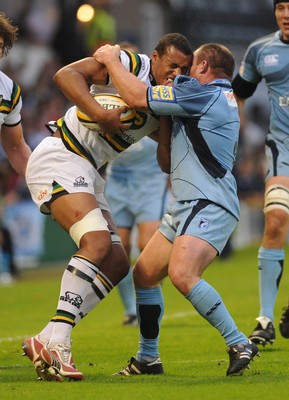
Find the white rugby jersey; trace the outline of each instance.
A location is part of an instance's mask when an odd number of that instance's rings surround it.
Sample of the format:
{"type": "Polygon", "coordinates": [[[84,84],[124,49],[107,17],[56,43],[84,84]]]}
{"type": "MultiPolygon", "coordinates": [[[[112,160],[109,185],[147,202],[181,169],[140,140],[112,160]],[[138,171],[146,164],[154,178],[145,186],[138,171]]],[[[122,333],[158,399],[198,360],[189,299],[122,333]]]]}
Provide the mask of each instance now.
{"type": "Polygon", "coordinates": [[[21,120],[20,112],[22,107],[21,92],[19,85],[11,80],[7,75],[0,71],[0,129],[3,124],[9,126],[13,126],[19,124],[21,120]]]}
{"type": "MultiPolygon", "coordinates": [[[[87,159],[98,169],[107,162],[113,159],[120,153],[125,150],[132,144],[138,142],[141,138],[154,132],[159,126],[159,121],[157,117],[153,115],[142,113],[138,113],[138,117],[137,124],[131,126],[129,130],[120,135],[114,135],[106,134],[102,135],[83,126],[77,118],[77,107],[73,105],[66,113],[64,117],[59,119],[57,123],[61,130],[61,137],[67,149],[87,159]]],[[[135,75],[148,86],[151,86],[150,59],[145,55],[123,50],[121,52],[121,60],[126,69],[135,75]]],[[[92,85],[91,89],[92,95],[102,92],[118,94],[110,81],[107,85],[100,86],[96,85],[92,85]]]]}

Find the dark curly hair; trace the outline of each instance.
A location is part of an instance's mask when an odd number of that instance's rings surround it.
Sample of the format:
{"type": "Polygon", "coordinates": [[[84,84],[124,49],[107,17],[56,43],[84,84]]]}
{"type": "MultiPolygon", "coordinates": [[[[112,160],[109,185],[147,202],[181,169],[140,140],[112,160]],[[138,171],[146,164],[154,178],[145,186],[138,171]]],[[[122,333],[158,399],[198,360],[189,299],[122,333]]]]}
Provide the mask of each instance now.
{"type": "Polygon", "coordinates": [[[161,57],[166,53],[168,47],[173,46],[178,50],[185,54],[186,55],[192,55],[193,52],[190,44],[187,38],[183,35],[179,33],[168,33],[163,36],[158,43],[155,48],[155,49],[161,57]]]}
{"type": "Polygon", "coordinates": [[[2,51],[3,56],[5,56],[8,54],[14,43],[14,42],[17,38],[18,27],[13,25],[10,19],[6,17],[4,13],[0,11],[0,36],[2,36],[4,40],[4,45],[2,51]]]}

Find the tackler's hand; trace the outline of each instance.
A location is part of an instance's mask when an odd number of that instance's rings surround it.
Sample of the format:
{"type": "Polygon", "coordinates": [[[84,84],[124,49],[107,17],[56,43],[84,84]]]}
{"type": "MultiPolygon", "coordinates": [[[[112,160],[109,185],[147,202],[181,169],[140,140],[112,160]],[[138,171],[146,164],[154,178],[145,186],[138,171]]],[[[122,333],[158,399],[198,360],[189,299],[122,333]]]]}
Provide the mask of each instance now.
{"type": "Polygon", "coordinates": [[[94,52],[93,56],[96,61],[105,65],[110,62],[114,62],[115,60],[119,60],[120,54],[120,46],[118,45],[113,45],[115,46],[109,45],[108,44],[101,47],[94,52]]]}

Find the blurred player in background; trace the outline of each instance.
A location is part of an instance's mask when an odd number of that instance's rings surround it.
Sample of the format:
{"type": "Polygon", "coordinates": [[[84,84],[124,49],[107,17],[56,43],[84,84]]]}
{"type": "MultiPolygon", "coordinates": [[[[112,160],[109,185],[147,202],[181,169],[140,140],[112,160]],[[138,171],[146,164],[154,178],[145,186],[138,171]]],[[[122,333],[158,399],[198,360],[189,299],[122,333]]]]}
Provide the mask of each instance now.
{"type": "MultiPolygon", "coordinates": [[[[141,252],[158,227],[165,210],[167,195],[168,175],[162,172],[157,161],[156,153],[157,149],[157,143],[149,138],[145,137],[135,144],[134,144],[125,152],[107,165],[106,172],[106,180],[105,195],[110,207],[115,222],[118,228],[118,232],[129,259],[133,262],[133,254],[131,253],[133,242],[133,228],[136,227],[136,237],[137,249],[141,252]]],[[[135,295],[132,274],[132,268],[129,273],[117,286],[124,307],[125,317],[122,325],[132,326],[137,325],[135,295]]],[[[134,45],[128,42],[119,43],[122,50],[123,49],[139,53],[139,49],[134,45]]]]}
{"type": "MultiPolygon", "coordinates": [[[[34,201],[42,212],[51,215],[76,243],[78,250],[72,257],[63,274],[56,314],[38,335],[24,340],[22,347],[24,352],[34,364],[39,378],[44,380],[83,379],[83,375],[76,367],[73,361],[71,351],[71,333],[73,326],[109,294],[112,289],[126,276],[130,267],[128,258],[122,245],[107,202],[103,194],[104,188],[104,181],[98,172],[99,168],[116,157],[133,143],[141,138],[138,130],[128,129],[120,120],[120,114],[125,109],[104,110],[91,95],[98,92],[101,85],[103,92],[116,93],[105,67],[90,57],[71,64],[58,71],[54,78],[55,82],[74,106],[52,127],[53,135],[44,139],[33,152],[29,160],[26,176],[28,186],[34,201]],[[97,121],[101,131],[92,131],[84,127],[78,119],[77,107],[93,121],[97,121]],[[90,92],[88,84],[93,84],[90,92]]],[[[192,52],[189,42],[182,34],[166,34],[159,42],[151,60],[146,56],[126,51],[121,51],[121,60],[125,68],[149,85],[170,82],[180,73],[186,73],[191,64],[192,52]]],[[[152,114],[145,114],[142,119],[145,122],[142,131],[143,136],[151,134],[160,124],[152,114]]]]}
{"type": "MultiPolygon", "coordinates": [[[[265,224],[262,242],[258,254],[259,284],[260,307],[257,326],[249,337],[252,341],[264,345],[275,342],[274,309],[277,294],[282,274],[285,253],[284,248],[288,236],[289,224],[289,166],[288,162],[289,156],[289,72],[288,68],[289,52],[289,0],[274,0],[274,12],[279,30],[269,35],[259,38],[251,44],[247,50],[239,72],[233,81],[233,88],[237,97],[242,117],[244,101],[252,95],[260,82],[264,77],[269,93],[271,111],[269,131],[265,144],[268,169],[266,179],[264,202],[265,224]]],[[[279,326],[281,335],[289,339],[289,306],[287,306],[281,318],[279,326]]]]}

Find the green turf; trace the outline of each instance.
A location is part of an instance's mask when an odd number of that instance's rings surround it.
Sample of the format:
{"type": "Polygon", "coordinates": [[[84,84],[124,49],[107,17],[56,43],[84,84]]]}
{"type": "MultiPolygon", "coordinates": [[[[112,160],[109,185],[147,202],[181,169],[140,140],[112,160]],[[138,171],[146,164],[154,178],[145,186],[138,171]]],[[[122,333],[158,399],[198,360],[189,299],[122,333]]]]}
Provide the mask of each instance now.
{"type": "MultiPolygon", "coordinates": [[[[49,399],[62,400],[70,399],[117,400],[128,399],[137,400],[178,399],[227,400],[240,399],[288,398],[289,370],[288,355],[289,341],[281,338],[278,329],[278,322],[289,295],[288,273],[285,269],[276,304],[277,339],[274,345],[261,350],[261,357],[255,360],[242,377],[225,377],[228,364],[228,357],[225,351],[225,344],[219,333],[197,314],[191,306],[172,286],[168,280],[163,285],[166,308],[161,334],[160,351],[166,374],[159,376],[113,377],[112,374],[125,365],[130,356],[135,355],[138,339],[137,327],[125,327],[121,326],[123,309],[116,290],[73,330],[73,355],[78,368],[85,374],[85,380],[81,382],[66,382],[62,383],[37,381],[33,366],[26,357],[21,357],[21,343],[23,338],[36,334],[54,313],[58,295],[61,274],[65,266],[61,266],[25,271],[12,287],[0,287],[1,320],[0,327],[0,399],[6,400],[13,399],[49,399]]],[[[254,319],[258,313],[258,277],[256,261],[257,248],[236,251],[230,260],[224,261],[218,260],[213,263],[204,276],[220,293],[227,307],[243,332],[249,334],[256,323],[254,319]]]]}

